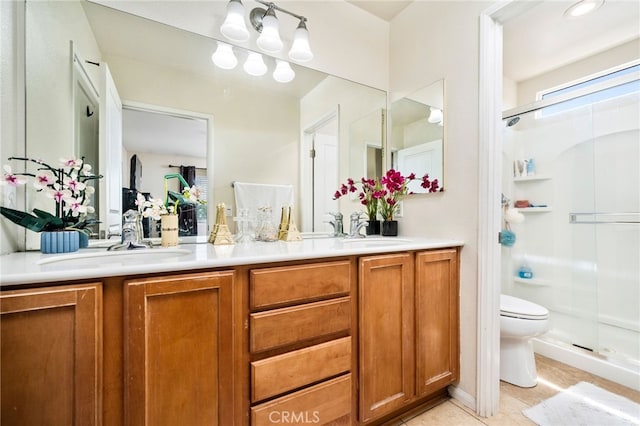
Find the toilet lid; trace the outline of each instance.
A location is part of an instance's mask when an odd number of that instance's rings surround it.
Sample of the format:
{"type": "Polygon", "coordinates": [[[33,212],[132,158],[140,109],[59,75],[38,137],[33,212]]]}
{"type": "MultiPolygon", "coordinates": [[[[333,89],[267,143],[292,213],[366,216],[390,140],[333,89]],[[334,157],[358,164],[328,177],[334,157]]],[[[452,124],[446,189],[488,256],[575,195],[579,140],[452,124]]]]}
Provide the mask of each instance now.
{"type": "Polygon", "coordinates": [[[526,319],[539,320],[548,318],[549,313],[547,309],[541,306],[531,302],[511,296],[501,294],[500,299],[500,314],[509,317],[526,319]]]}

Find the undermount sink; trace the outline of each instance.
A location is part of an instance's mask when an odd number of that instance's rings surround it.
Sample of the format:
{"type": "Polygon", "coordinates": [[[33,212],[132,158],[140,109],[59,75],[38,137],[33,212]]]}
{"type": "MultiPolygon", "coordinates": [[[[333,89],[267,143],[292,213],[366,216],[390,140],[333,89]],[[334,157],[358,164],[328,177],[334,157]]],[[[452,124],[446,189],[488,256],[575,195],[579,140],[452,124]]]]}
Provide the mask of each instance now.
{"type": "Polygon", "coordinates": [[[152,248],[150,249],[138,249],[122,251],[90,250],[71,253],[69,254],[59,255],[43,258],[35,263],[39,265],[62,262],[67,263],[78,261],[85,263],[87,259],[97,261],[101,264],[106,263],[120,262],[126,259],[130,259],[139,262],[159,261],[192,253],[190,250],[178,248],[152,248]]]}

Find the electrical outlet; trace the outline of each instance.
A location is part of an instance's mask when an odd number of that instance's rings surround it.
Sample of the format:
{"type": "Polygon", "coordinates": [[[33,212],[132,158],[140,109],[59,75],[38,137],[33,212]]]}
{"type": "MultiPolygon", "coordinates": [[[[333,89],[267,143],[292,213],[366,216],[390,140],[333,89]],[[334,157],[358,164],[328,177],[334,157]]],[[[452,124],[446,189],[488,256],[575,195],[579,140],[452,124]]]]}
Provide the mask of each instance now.
{"type": "Polygon", "coordinates": [[[401,218],[403,217],[403,203],[404,202],[400,201],[396,204],[398,205],[396,213],[395,212],[394,217],[401,218]]]}
{"type": "Polygon", "coordinates": [[[232,207],[228,206],[225,206],[225,216],[230,217],[232,216],[232,207]]]}
{"type": "Polygon", "coordinates": [[[3,206],[9,208],[16,208],[16,188],[10,185],[6,185],[2,187],[3,193],[3,206]]]}

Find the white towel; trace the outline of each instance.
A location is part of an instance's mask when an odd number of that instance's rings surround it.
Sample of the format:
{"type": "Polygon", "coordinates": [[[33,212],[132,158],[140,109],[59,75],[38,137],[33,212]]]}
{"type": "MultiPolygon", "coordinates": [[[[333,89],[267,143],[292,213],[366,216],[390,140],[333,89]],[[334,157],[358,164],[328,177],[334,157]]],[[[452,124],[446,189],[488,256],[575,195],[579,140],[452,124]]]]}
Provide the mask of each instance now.
{"type": "MultiPolygon", "coordinates": [[[[268,207],[272,207],[272,222],[277,226],[279,222],[282,206],[293,206],[294,200],[293,185],[279,185],[263,184],[234,182],[234,188],[236,207],[236,215],[243,208],[249,209],[249,216],[258,219],[258,208],[268,207]]],[[[250,231],[255,231],[255,222],[248,227],[250,231]]]]}

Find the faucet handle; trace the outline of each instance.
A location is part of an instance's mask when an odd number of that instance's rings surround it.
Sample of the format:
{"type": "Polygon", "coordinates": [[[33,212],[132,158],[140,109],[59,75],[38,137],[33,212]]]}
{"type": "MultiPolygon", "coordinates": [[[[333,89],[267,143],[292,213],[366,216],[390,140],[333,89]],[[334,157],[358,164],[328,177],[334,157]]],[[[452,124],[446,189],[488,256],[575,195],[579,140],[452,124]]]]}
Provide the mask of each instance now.
{"type": "Polygon", "coordinates": [[[342,213],[338,212],[328,212],[325,214],[335,217],[333,218],[338,220],[343,218],[343,217],[342,213]]]}
{"type": "Polygon", "coordinates": [[[353,211],[350,216],[352,221],[357,220],[359,220],[363,218],[364,212],[360,211],[353,211]]]}

